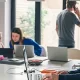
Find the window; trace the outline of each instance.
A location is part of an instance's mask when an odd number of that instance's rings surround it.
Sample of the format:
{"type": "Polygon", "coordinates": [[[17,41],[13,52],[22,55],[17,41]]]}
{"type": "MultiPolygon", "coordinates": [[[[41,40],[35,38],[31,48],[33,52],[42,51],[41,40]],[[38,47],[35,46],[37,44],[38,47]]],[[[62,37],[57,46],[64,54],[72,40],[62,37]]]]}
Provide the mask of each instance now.
{"type": "Polygon", "coordinates": [[[35,2],[34,1],[20,0],[16,0],[16,27],[22,28],[21,29],[23,33],[23,36],[26,37],[28,37],[34,39],[34,31],[35,33],[34,28],[35,23],[34,25],[35,21],[35,2]]]}
{"type": "Polygon", "coordinates": [[[63,0],[56,0],[54,3],[54,0],[46,0],[42,2],[42,8],[41,6],[42,11],[41,16],[42,14],[41,25],[41,44],[45,46],[45,47],[50,46],[58,46],[58,37],[55,29],[56,27],[56,18],[58,14],[58,12],[59,14],[62,9],[63,5],[63,0]]]}
{"type": "MultiPolygon", "coordinates": [[[[56,18],[58,14],[58,12],[59,14],[61,10],[62,12],[63,6],[63,0],[56,0],[54,3],[54,0],[45,0],[40,3],[42,3],[41,6],[41,45],[45,46],[45,48],[48,46],[58,46],[58,37],[55,29],[56,27],[56,18]]],[[[35,27],[34,29],[35,25],[35,1],[20,0],[16,0],[16,27],[20,27],[22,30],[23,34],[25,37],[29,37],[33,39],[36,39],[34,38],[35,32],[35,27]]],[[[75,48],[80,49],[80,28],[76,26],[75,29],[75,48]]],[[[79,0],[78,2],[79,4],[76,6],[80,7],[80,2],[79,0]]]]}
{"type": "MultiPolygon", "coordinates": [[[[45,46],[45,48],[48,46],[58,46],[58,37],[55,29],[56,27],[56,18],[58,14],[59,12],[60,14],[60,12],[63,8],[63,0],[56,0],[54,3],[54,0],[46,0],[42,2],[42,19],[41,23],[42,21],[41,26],[41,44],[45,46]]],[[[80,29],[77,25],[75,28],[75,48],[80,49],[80,29]]],[[[79,0],[77,6],[80,7],[80,2],[79,0]]]]}
{"type": "MultiPolygon", "coordinates": [[[[80,26],[79,28],[76,24],[75,29],[75,48],[80,49],[80,26]]],[[[80,10],[80,1],[77,1],[78,4],[75,6],[78,7],[80,10]]]]}

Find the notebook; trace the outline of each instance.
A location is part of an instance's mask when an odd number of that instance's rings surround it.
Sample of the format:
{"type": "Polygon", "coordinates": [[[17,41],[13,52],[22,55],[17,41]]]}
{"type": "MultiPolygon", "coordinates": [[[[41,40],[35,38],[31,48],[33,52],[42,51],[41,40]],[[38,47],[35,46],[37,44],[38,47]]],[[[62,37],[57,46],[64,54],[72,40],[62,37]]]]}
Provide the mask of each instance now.
{"type": "Polygon", "coordinates": [[[18,45],[14,45],[14,49],[15,57],[18,58],[23,58],[23,50],[24,46],[25,46],[25,48],[27,53],[27,57],[30,58],[34,57],[34,46],[32,45],[18,45]]]}
{"type": "Polygon", "coordinates": [[[48,58],[49,60],[60,61],[68,61],[68,51],[67,47],[52,47],[48,46],[47,48],[48,54],[48,58]]]}
{"type": "Polygon", "coordinates": [[[13,58],[13,49],[9,48],[0,48],[0,55],[3,55],[4,57],[13,58]]]}

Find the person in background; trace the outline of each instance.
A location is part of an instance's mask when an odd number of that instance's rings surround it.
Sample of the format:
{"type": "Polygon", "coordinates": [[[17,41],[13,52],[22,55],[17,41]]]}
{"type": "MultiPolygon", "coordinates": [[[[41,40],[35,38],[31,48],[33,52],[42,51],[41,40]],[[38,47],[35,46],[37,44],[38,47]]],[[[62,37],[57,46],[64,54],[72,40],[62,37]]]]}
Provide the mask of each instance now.
{"type": "Polygon", "coordinates": [[[75,46],[74,36],[75,24],[79,26],[80,28],[80,11],[76,5],[77,2],[72,0],[68,1],[70,0],[67,0],[67,8],[63,10],[61,10],[63,11],[59,13],[57,17],[56,24],[56,31],[58,35],[59,39],[58,43],[59,41],[59,45],[57,46],[61,47],[74,48],[75,46]]]}
{"type": "Polygon", "coordinates": [[[2,42],[2,33],[0,31],[0,48],[4,48],[4,46],[2,42]]]}
{"type": "Polygon", "coordinates": [[[34,51],[35,55],[40,56],[42,51],[41,45],[40,47],[39,44],[31,39],[30,38],[26,38],[22,36],[22,32],[21,32],[20,28],[13,28],[12,32],[11,33],[11,39],[9,44],[10,48],[14,49],[14,45],[16,44],[17,45],[33,45],[34,47],[34,51]]]}
{"type": "Polygon", "coordinates": [[[45,75],[44,76],[42,80],[80,80],[80,69],[76,69],[78,70],[71,71],[67,72],[69,71],[59,71],[55,73],[49,73],[45,75]]]}

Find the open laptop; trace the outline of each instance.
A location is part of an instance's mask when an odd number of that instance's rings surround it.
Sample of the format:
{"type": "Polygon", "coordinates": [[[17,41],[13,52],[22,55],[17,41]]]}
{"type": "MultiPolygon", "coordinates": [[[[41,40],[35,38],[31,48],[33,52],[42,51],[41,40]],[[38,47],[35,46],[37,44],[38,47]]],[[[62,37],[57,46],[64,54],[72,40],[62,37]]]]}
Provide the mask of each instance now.
{"type": "Polygon", "coordinates": [[[27,57],[30,58],[34,57],[34,46],[32,45],[18,45],[14,45],[14,49],[15,57],[18,58],[23,58],[23,50],[24,46],[25,46],[25,48],[27,53],[27,57]]]}
{"type": "Polygon", "coordinates": [[[13,49],[9,48],[0,48],[0,55],[3,55],[4,57],[13,58],[13,49]]]}
{"type": "Polygon", "coordinates": [[[13,49],[9,48],[0,48],[0,55],[4,55],[3,56],[8,58],[4,58],[3,60],[0,60],[0,64],[4,64],[15,65],[19,65],[24,64],[24,60],[22,60],[15,58],[14,58],[13,54],[14,56],[13,51],[13,49]]]}
{"type": "Polygon", "coordinates": [[[67,47],[54,47],[48,46],[47,48],[48,54],[48,58],[49,60],[60,61],[68,61],[68,51],[67,47]]]}
{"type": "Polygon", "coordinates": [[[28,63],[27,53],[24,45],[23,52],[24,58],[25,68],[27,76],[27,80],[42,80],[42,75],[37,72],[35,72],[36,70],[36,68],[34,68],[30,69],[28,63]]]}

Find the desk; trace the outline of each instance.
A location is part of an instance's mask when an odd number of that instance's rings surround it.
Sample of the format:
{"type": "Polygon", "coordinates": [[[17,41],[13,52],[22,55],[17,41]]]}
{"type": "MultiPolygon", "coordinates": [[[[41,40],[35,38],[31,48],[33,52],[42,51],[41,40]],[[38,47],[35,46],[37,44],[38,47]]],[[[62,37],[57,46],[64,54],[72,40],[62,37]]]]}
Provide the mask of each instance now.
{"type": "MultiPolygon", "coordinates": [[[[11,73],[15,73],[18,69],[19,73],[20,73],[24,71],[24,65],[17,66],[13,65],[0,64],[0,80],[27,80],[26,75],[26,73],[21,74],[23,75],[19,74],[9,74],[9,72],[11,73]],[[16,69],[11,69],[14,68],[16,69]],[[10,71],[10,70],[11,70],[12,71],[10,71]]],[[[62,69],[67,70],[72,70],[72,65],[80,63],[80,60],[72,60],[68,62],[62,62],[48,61],[49,60],[45,61],[39,66],[30,66],[30,68],[34,68],[39,69],[39,70],[48,68],[49,69],[54,69],[59,70],[57,69],[62,70],[64,70],[62,69]]]]}

